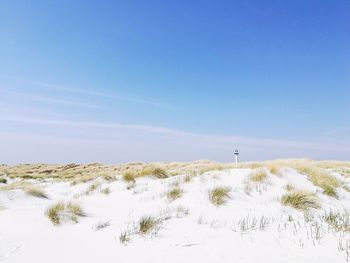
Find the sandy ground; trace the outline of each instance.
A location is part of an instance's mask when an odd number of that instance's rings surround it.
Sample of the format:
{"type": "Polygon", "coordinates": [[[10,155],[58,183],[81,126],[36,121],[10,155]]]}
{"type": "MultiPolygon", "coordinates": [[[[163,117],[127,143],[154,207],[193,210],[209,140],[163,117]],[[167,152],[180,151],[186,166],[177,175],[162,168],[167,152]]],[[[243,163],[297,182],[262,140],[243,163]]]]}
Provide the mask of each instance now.
{"type": "MultiPolygon", "coordinates": [[[[323,194],[320,188],[316,187],[307,180],[306,176],[300,174],[286,167],[280,176],[269,174],[266,181],[251,184],[251,192],[247,192],[246,185],[251,169],[235,169],[220,171],[213,171],[194,177],[188,182],[184,182],[185,175],[180,175],[165,179],[156,179],[148,177],[138,179],[132,187],[119,177],[117,181],[107,182],[100,178],[83,184],[73,185],[67,182],[34,182],[43,188],[49,198],[40,198],[28,195],[22,190],[0,191],[0,262],[22,262],[82,262],[86,263],[99,262],[202,262],[291,262],[347,262],[350,258],[350,232],[335,231],[320,217],[330,210],[343,212],[350,209],[350,193],[343,189],[337,189],[338,199],[323,194]],[[285,188],[287,184],[316,193],[321,203],[321,209],[312,209],[307,213],[281,204],[281,197],[287,192],[285,188]],[[48,207],[58,201],[72,201],[81,205],[85,215],[78,218],[78,222],[64,221],[58,226],[53,225],[44,213],[48,207]],[[231,186],[230,197],[223,206],[213,206],[208,197],[208,191],[216,186],[231,186]],[[139,234],[134,231],[140,218],[148,215],[163,219],[156,229],[145,235],[139,234]],[[177,184],[184,191],[181,197],[173,201],[168,200],[166,193],[171,187],[177,184]],[[130,241],[124,244],[119,241],[122,233],[129,233],[130,241]],[[96,182],[100,184],[96,189],[87,194],[89,187],[96,182]],[[106,227],[96,231],[98,223],[107,223],[106,227]],[[107,186],[111,192],[107,194],[101,193],[107,186]]],[[[350,186],[349,179],[341,178],[350,186]]]]}

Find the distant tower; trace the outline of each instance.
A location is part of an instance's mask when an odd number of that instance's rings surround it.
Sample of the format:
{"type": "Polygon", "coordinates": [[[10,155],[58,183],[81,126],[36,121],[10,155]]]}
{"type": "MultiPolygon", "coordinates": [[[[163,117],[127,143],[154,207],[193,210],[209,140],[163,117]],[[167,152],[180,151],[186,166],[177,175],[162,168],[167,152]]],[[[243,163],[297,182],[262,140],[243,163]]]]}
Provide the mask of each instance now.
{"type": "Polygon", "coordinates": [[[238,163],[238,158],[239,152],[237,148],[234,153],[235,163],[238,163]]]}

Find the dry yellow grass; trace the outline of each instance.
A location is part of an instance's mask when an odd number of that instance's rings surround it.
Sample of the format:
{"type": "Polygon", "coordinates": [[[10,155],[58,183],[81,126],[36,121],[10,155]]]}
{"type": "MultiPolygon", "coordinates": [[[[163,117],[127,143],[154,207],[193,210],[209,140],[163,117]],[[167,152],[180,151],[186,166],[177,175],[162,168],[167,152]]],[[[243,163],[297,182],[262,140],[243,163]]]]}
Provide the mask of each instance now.
{"type": "Polygon", "coordinates": [[[151,165],[151,166],[146,167],[144,168],[140,171],[137,174],[138,177],[148,176],[152,176],[161,179],[163,179],[168,177],[168,175],[167,171],[163,168],[151,165]]]}
{"type": "Polygon", "coordinates": [[[0,191],[6,191],[18,189],[24,189],[28,187],[31,187],[33,184],[27,181],[23,180],[19,181],[18,181],[2,186],[0,186],[0,191]]]}
{"type": "Polygon", "coordinates": [[[76,223],[78,222],[78,217],[84,215],[83,211],[80,205],[79,204],[71,203],[72,202],[65,203],[63,202],[59,202],[51,206],[46,210],[45,214],[54,225],[59,225],[62,221],[62,219],[64,219],[72,221],[76,223]]]}
{"type": "Polygon", "coordinates": [[[134,183],[135,181],[135,174],[133,172],[129,171],[128,171],[124,173],[122,177],[123,180],[128,183],[134,183]]]}
{"type": "Polygon", "coordinates": [[[139,231],[139,233],[143,235],[147,234],[153,230],[154,228],[158,226],[160,222],[158,219],[151,216],[145,216],[141,218],[138,223],[139,231]]]}
{"type": "Polygon", "coordinates": [[[10,178],[35,179],[46,180],[46,179],[62,181],[71,181],[72,184],[85,183],[98,177],[102,177],[106,180],[111,181],[115,180],[115,175],[121,175],[129,171],[135,174],[135,177],[148,176],[153,176],[159,178],[165,178],[171,175],[186,174],[199,174],[207,171],[218,170],[233,168],[234,164],[224,164],[216,163],[205,160],[199,160],[199,161],[184,163],[173,162],[169,163],[129,163],[114,165],[105,165],[96,163],[88,164],[75,164],[61,165],[39,164],[25,164],[13,166],[0,166],[0,173],[6,174],[10,178]]]}
{"type": "Polygon", "coordinates": [[[303,191],[299,190],[300,191],[294,191],[286,194],[282,197],[281,201],[283,205],[287,205],[297,209],[303,210],[307,210],[310,208],[318,208],[320,207],[319,202],[315,194],[311,193],[307,191],[303,191]]]}
{"type": "Polygon", "coordinates": [[[42,198],[48,198],[48,197],[44,190],[43,189],[36,186],[32,186],[25,188],[25,193],[32,196],[42,198]]]}
{"type": "Polygon", "coordinates": [[[260,169],[256,171],[254,171],[252,172],[249,177],[250,181],[255,182],[262,182],[266,181],[267,177],[267,174],[265,170],[260,169]]]}
{"type": "Polygon", "coordinates": [[[59,165],[37,164],[25,164],[13,166],[4,165],[0,166],[0,173],[10,179],[14,178],[27,179],[39,179],[43,181],[47,180],[68,181],[73,184],[85,183],[98,177],[101,177],[108,181],[114,181],[117,175],[122,175],[127,172],[133,173],[135,178],[143,176],[153,176],[159,178],[163,178],[176,175],[182,175],[191,174],[192,176],[199,175],[209,171],[242,168],[256,169],[259,168],[265,168],[269,169],[271,173],[278,175],[280,167],[289,167],[294,168],[298,166],[310,166],[318,168],[322,170],[327,169],[336,169],[343,172],[347,177],[350,170],[350,163],[346,162],[328,161],[318,162],[308,159],[283,159],[277,160],[261,162],[248,162],[236,164],[232,163],[219,163],[206,160],[200,160],[192,162],[186,162],[182,163],[178,162],[162,163],[142,163],[138,162],[113,165],[105,165],[96,163],[88,164],[75,164],[59,165]]]}
{"type": "Polygon", "coordinates": [[[178,187],[173,187],[175,188],[170,189],[167,193],[166,195],[169,201],[173,201],[181,197],[183,193],[183,190],[182,189],[178,187]]]}
{"type": "Polygon", "coordinates": [[[58,203],[53,205],[48,208],[45,214],[47,214],[46,215],[54,225],[56,225],[60,224],[60,213],[62,213],[63,212],[65,208],[65,204],[61,202],[58,203]]]}
{"type": "Polygon", "coordinates": [[[281,173],[281,168],[279,166],[275,165],[272,165],[268,166],[268,168],[271,174],[278,175],[276,176],[281,176],[282,172],[281,173]]]}
{"type": "Polygon", "coordinates": [[[229,194],[231,190],[231,188],[226,186],[218,186],[209,191],[208,196],[209,194],[209,199],[215,206],[219,206],[224,204],[227,200],[229,198],[229,194]]]}
{"type": "Polygon", "coordinates": [[[337,188],[342,186],[342,182],[336,178],[332,176],[326,171],[322,169],[313,166],[297,165],[295,168],[301,173],[307,175],[308,178],[314,185],[319,187],[323,189],[323,193],[327,195],[335,197],[337,196],[336,189],[337,188]]]}

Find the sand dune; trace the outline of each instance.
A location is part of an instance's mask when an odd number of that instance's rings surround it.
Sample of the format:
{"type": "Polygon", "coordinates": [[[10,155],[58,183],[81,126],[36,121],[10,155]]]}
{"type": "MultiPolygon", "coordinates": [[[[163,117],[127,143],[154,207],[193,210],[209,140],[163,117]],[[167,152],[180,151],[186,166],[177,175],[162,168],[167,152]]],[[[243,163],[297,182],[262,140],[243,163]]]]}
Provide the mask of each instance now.
{"type": "Polygon", "coordinates": [[[210,162],[159,164],[126,164],[117,166],[91,165],[43,165],[1,166],[0,177],[6,179],[0,186],[0,261],[5,262],[193,262],[344,262],[350,261],[350,163],[330,162],[315,162],[308,160],[281,161],[239,164],[215,164],[210,162]]]}

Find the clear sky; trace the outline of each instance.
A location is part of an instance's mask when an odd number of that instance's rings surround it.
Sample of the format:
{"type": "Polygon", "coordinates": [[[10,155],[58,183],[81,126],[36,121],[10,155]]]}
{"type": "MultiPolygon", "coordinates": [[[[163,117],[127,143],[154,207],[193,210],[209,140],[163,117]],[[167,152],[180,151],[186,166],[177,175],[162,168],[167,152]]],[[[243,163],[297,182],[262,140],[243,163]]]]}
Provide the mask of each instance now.
{"type": "Polygon", "coordinates": [[[216,1],[191,0],[97,1],[84,0],[34,1],[2,0],[0,7],[0,163],[39,162],[95,162],[116,163],[130,161],[189,161],[197,159],[209,159],[219,161],[232,161],[235,147],[239,149],[241,160],[261,160],[274,158],[307,157],[318,159],[350,159],[350,0],[270,1],[266,0],[216,1]]]}

